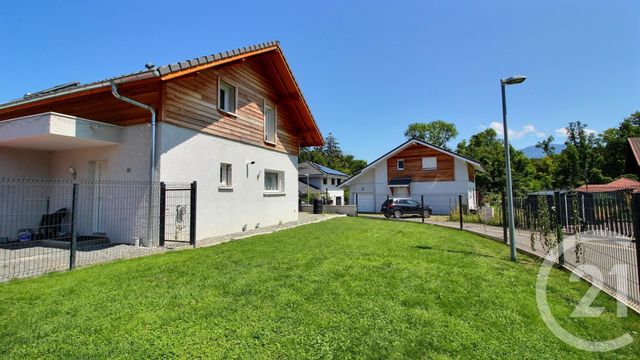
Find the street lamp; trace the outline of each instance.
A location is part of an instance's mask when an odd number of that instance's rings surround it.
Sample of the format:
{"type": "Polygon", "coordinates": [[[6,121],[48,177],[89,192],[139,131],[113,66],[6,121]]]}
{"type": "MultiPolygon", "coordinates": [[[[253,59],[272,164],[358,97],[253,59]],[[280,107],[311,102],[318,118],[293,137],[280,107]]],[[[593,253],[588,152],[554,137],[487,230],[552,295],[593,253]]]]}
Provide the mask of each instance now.
{"type": "Polygon", "coordinates": [[[506,102],[506,98],[505,89],[506,85],[512,85],[519,84],[525,81],[527,77],[520,75],[505,78],[500,80],[501,86],[502,101],[503,121],[503,132],[505,153],[506,175],[506,185],[508,201],[508,222],[509,226],[510,248],[511,261],[516,261],[515,229],[513,207],[513,197],[511,171],[510,151],[509,147],[506,102]]]}

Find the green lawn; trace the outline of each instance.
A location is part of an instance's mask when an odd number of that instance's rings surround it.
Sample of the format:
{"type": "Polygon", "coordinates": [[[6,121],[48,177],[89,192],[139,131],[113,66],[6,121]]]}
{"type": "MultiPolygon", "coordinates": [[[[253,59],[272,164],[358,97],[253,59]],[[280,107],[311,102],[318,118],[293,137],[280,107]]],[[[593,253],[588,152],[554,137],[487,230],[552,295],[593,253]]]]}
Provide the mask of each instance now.
{"type": "MultiPolygon", "coordinates": [[[[0,358],[165,358],[169,357],[266,358],[408,358],[489,357],[532,358],[636,357],[640,352],[639,340],[615,353],[594,354],[582,352],[562,343],[547,329],[539,316],[533,292],[539,263],[522,255],[518,264],[508,261],[507,246],[460,231],[413,223],[357,218],[341,218],[215,246],[111,263],[0,285],[0,358]]],[[[568,272],[554,271],[550,283],[549,301],[562,324],[576,334],[593,339],[609,339],[627,332],[640,337],[640,318],[634,314],[626,318],[615,318],[615,302],[601,293],[594,305],[606,306],[607,311],[601,318],[564,320],[589,287],[585,284],[569,282],[568,272]]]]}

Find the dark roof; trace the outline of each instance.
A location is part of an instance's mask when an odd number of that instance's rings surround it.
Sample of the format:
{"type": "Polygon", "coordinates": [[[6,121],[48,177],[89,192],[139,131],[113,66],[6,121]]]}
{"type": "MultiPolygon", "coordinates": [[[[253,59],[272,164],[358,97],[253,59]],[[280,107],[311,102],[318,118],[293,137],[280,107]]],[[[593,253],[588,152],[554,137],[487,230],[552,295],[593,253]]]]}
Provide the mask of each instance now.
{"type": "Polygon", "coordinates": [[[329,168],[325,166],[309,161],[308,162],[309,164],[318,170],[326,174],[347,177],[350,176],[346,174],[337,170],[329,168]]]}
{"type": "Polygon", "coordinates": [[[36,101],[45,98],[54,97],[90,89],[96,87],[108,86],[112,82],[119,83],[165,75],[174,72],[188,69],[195,66],[202,65],[230,57],[241,55],[246,53],[279,45],[278,41],[271,41],[260,44],[253,45],[232,50],[182,61],[154,68],[139,71],[108,78],[101,80],[84,84],[76,82],[55,86],[48,89],[26,94],[23,98],[12,100],[6,103],[0,104],[0,109],[6,108],[20,104],[36,101]]]}
{"type": "Polygon", "coordinates": [[[319,190],[321,189],[307,182],[305,178],[299,177],[299,182],[301,182],[310,187],[317,190],[319,190]]]}
{"type": "Polygon", "coordinates": [[[403,186],[410,185],[411,181],[411,178],[394,178],[390,180],[389,181],[388,185],[391,186],[403,186]]]}

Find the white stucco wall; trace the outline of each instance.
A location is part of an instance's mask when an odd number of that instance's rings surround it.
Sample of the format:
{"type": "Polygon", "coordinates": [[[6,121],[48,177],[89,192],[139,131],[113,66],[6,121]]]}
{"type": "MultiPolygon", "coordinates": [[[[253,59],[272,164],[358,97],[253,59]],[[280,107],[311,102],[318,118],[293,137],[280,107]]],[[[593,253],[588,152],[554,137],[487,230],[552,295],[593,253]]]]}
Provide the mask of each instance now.
{"type": "Polygon", "coordinates": [[[78,179],[92,179],[90,172],[90,161],[106,160],[106,171],[103,175],[103,179],[124,180],[138,180],[149,181],[150,149],[150,128],[148,124],[123,127],[121,144],[70,150],[64,150],[51,152],[50,178],[70,179],[69,167],[73,167],[76,171],[78,179]]]}
{"type": "Polygon", "coordinates": [[[49,175],[49,171],[51,156],[50,152],[18,148],[0,147],[0,178],[4,177],[15,178],[47,178],[49,175]]]}
{"type": "Polygon", "coordinates": [[[159,138],[160,158],[160,177],[161,181],[198,182],[197,205],[197,238],[201,239],[241,231],[245,225],[250,229],[258,225],[262,227],[298,219],[298,157],[213,136],[161,122],[159,138]],[[264,169],[284,172],[284,193],[279,195],[264,195],[264,169]],[[220,162],[232,164],[232,190],[219,190],[220,162]],[[256,163],[247,165],[251,160],[256,163]]]}

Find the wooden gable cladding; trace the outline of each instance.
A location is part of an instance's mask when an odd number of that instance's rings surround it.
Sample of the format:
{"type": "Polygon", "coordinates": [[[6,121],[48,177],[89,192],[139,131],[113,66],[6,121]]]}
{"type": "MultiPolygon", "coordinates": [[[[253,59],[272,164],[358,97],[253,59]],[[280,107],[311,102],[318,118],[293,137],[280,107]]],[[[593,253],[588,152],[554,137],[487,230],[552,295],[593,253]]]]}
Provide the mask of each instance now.
{"type": "MultiPolygon", "coordinates": [[[[4,120],[47,112],[56,112],[76,116],[87,119],[119,125],[130,125],[150,122],[150,115],[148,111],[132,105],[115,98],[108,86],[89,93],[84,93],[72,96],[48,99],[34,105],[18,106],[0,110],[0,120],[4,120]]],[[[119,86],[119,90],[122,95],[151,106],[156,109],[160,108],[161,100],[161,84],[158,78],[133,84],[124,84],[119,86]]]]}
{"type": "Polygon", "coordinates": [[[195,76],[173,79],[166,82],[164,90],[163,110],[161,116],[161,121],[233,140],[297,155],[299,150],[298,129],[289,105],[278,101],[277,91],[254,59],[233,64],[204,70],[195,76]],[[218,77],[236,87],[238,91],[236,117],[218,110],[218,77]],[[264,142],[264,102],[276,108],[277,128],[276,145],[264,142]]]}
{"type": "Polygon", "coordinates": [[[475,181],[475,170],[474,168],[471,164],[467,164],[468,177],[468,181],[473,182],[475,181]]]}
{"type": "Polygon", "coordinates": [[[455,172],[454,159],[452,156],[431,148],[421,145],[414,144],[408,147],[397,154],[387,159],[387,179],[400,178],[411,178],[412,182],[431,181],[454,181],[455,177],[455,172]],[[422,157],[436,157],[437,161],[437,170],[422,170],[422,157]],[[404,170],[397,170],[397,160],[404,159],[404,170]]]}

